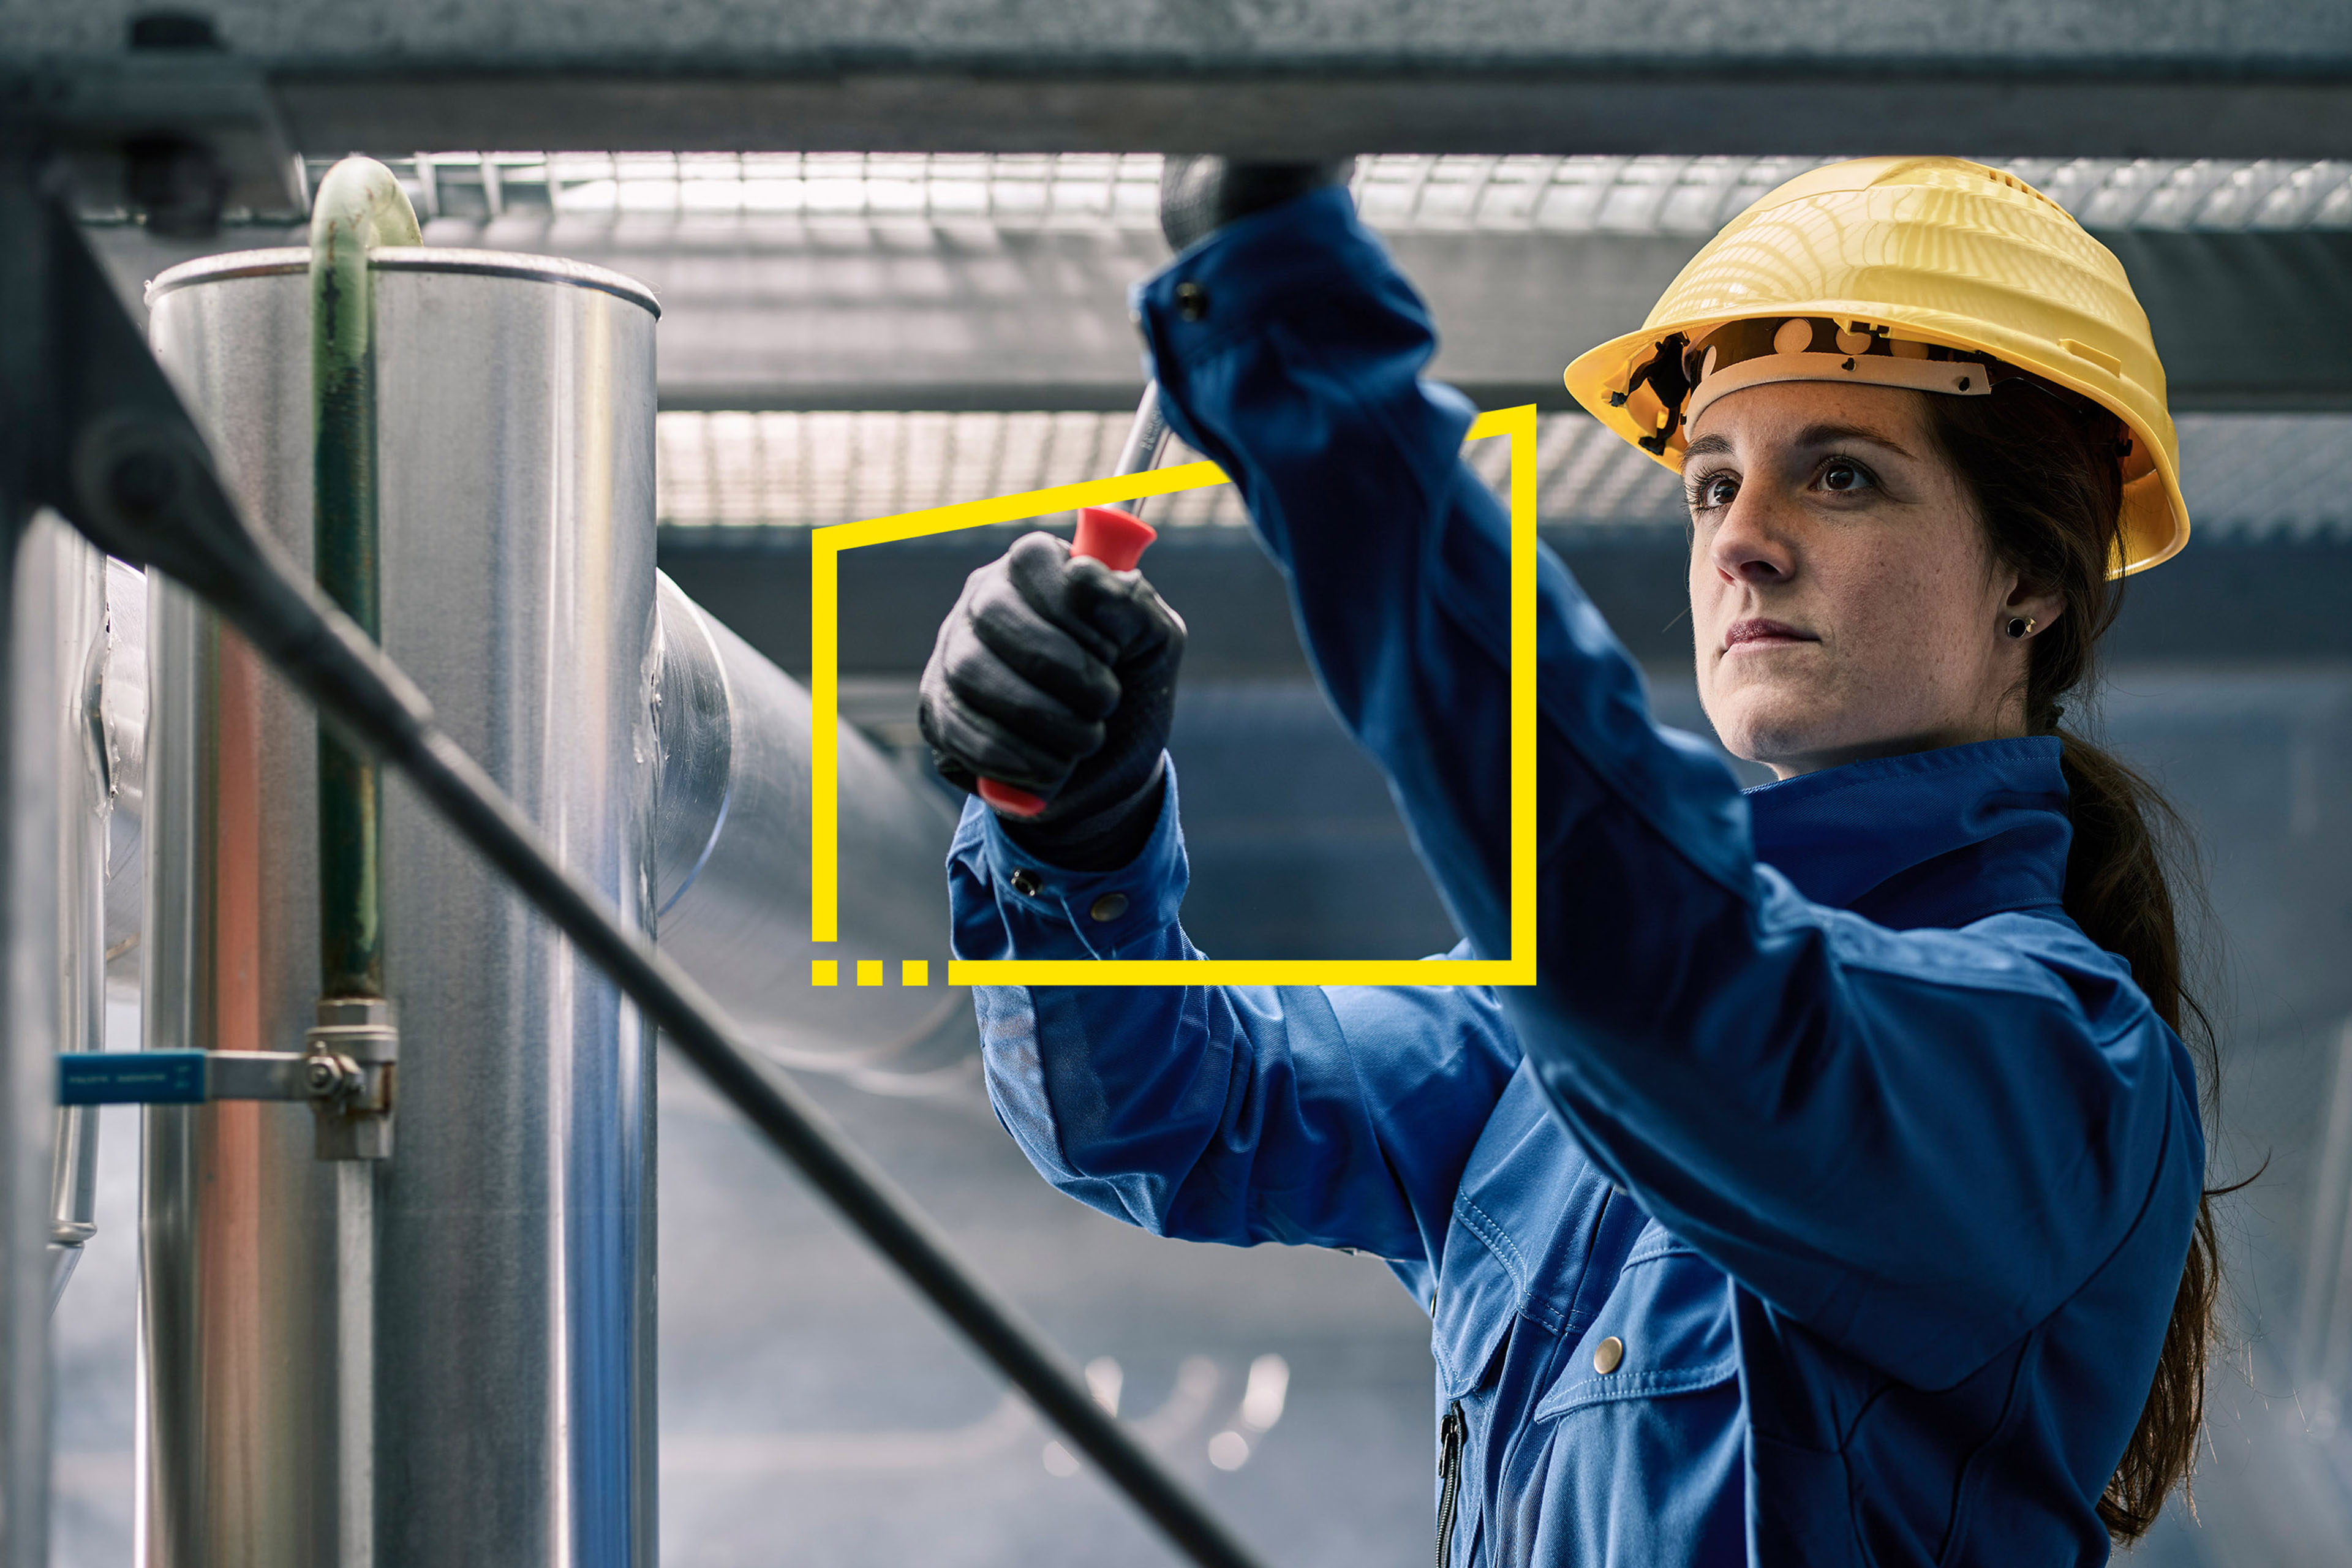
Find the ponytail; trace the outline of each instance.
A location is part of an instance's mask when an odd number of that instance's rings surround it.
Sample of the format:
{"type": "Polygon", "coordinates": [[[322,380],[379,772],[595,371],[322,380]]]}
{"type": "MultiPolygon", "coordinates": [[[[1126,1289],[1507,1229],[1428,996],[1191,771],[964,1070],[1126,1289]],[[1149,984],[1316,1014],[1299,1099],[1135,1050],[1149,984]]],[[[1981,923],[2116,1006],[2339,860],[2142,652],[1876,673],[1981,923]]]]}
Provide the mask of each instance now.
{"type": "MultiPolygon", "coordinates": [[[[2210,1017],[2185,984],[2175,882],[2201,908],[2188,829],[2178,812],[2148,779],[2063,725],[2069,700],[2095,678],[2096,644],[2120,611],[2121,584],[2106,575],[2120,535],[2122,425],[2108,412],[2026,376],[2011,376],[1982,398],[1927,397],[1937,437],[1972,490],[1996,556],[2035,587],[2061,594],[2065,611],[2033,640],[2023,694],[2028,731],[2059,738],[2074,827],[2063,895],[2065,911],[2094,942],[2125,959],[2156,1013],[2184,1040],[2196,1063],[2208,1122],[2217,1103],[2218,1052],[2210,1017]]],[[[2176,1486],[2187,1493],[2203,1419],[2204,1385],[2215,1335],[2221,1271],[2211,1201],[2223,1188],[2204,1193],[2153,1382],[2137,1425],[2096,1511],[2116,1542],[2135,1542],[2153,1525],[2176,1486]]]]}
{"type": "MultiPolygon", "coordinates": [[[[2152,1007],[2189,1046],[2210,1113],[2218,1083],[2218,1050],[2209,1017],[2182,983],[2181,951],[2166,861],[2186,850],[2188,833],[2177,812],[2151,783],[2119,760],[2066,730],[2058,729],[2074,829],[2063,900],[2068,913],[2092,941],[2126,959],[2152,1007]]],[[[2204,1384],[2215,1333],[2220,1268],[2212,1209],[2217,1189],[2209,1189],[2200,1199],[2186,1262],[2147,1403],[2121,1462],[2098,1504],[2099,1516],[2116,1541],[2134,1542],[2153,1525],[2175,1484],[2188,1491],[2203,1417],[2204,1384]]]]}

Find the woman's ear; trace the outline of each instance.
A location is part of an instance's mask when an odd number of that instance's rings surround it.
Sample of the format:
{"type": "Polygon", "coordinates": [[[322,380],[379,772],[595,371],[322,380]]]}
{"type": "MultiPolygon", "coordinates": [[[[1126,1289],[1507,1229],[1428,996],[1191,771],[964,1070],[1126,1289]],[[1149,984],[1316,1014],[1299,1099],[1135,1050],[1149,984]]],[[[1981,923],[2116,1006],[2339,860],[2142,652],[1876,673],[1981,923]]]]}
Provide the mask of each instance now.
{"type": "Polygon", "coordinates": [[[2004,601],[2001,613],[2004,624],[2019,619],[2026,620],[2036,632],[2050,626],[2064,613],[2065,605],[2063,595],[2021,577],[2013,583],[2011,592],[2004,601]]]}

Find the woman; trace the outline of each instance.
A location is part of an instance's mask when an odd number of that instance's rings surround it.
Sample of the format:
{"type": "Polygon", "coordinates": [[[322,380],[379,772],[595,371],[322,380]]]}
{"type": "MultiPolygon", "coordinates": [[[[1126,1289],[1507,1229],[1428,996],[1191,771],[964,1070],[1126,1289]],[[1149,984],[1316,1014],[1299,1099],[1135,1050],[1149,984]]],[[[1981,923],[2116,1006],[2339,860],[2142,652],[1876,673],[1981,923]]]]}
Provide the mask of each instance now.
{"type": "MultiPolygon", "coordinates": [[[[1539,563],[1539,982],[1526,988],[986,989],[978,997],[991,1089],[1003,1121],[1048,1180],[1094,1206],[1171,1237],[1347,1247],[1379,1254],[1432,1313],[1437,1375],[1440,1563],[2095,1563],[2147,1529],[2190,1464],[2214,1283],[2200,1120],[2170,901],[2150,831],[2169,814],[2144,783],[2058,724],[2114,609],[2112,574],[2160,561],[2186,540],[2159,366],[2119,266],[2053,204],[2006,174],[1954,159],[1879,159],[1816,171],[1763,198],[1694,260],[1642,330],[1579,359],[1568,382],[1595,416],[1683,473],[1692,514],[1690,587],[1700,695],[1724,744],[1778,777],[1744,796],[1703,746],[1651,724],[1637,672],[1555,557],[1539,563]]],[[[1506,531],[1498,506],[1458,458],[1469,406],[1417,376],[1433,345],[1427,316],[1330,175],[1202,163],[1171,171],[1172,265],[1137,297],[1171,422],[1240,483],[1334,708],[1381,763],[1471,953],[1507,952],[1506,531]]],[[[921,715],[945,774],[999,777],[1053,798],[1026,823],[969,804],[950,866],[958,951],[968,957],[1186,956],[1176,780],[1161,757],[1182,626],[1145,585],[1034,535],[971,579],[926,672],[921,715]]]]}

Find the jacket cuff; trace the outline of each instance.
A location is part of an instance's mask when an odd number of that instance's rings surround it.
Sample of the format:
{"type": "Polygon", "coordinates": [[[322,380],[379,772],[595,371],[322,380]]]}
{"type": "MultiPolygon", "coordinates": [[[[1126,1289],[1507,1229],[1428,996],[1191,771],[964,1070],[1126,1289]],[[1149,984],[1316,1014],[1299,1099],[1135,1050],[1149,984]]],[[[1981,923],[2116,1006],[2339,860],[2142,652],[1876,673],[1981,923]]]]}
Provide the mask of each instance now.
{"type": "Polygon", "coordinates": [[[1234,338],[1253,338],[1283,312],[1284,300],[1302,289],[1325,298],[1337,287],[1355,290],[1394,274],[1393,264],[1379,239],[1360,223],[1346,186],[1318,189],[1223,226],[1181,254],[1159,274],[1133,287],[1130,299],[1150,347],[1163,371],[1171,361],[1190,361],[1234,338]]]}
{"type": "Polygon", "coordinates": [[[975,796],[967,800],[950,858],[978,861],[1004,922],[1016,958],[1070,956],[1071,939],[1090,958],[1129,957],[1144,939],[1175,924],[1189,877],[1179,826],[1178,784],[1171,762],[1164,769],[1166,785],[1153,830],[1135,859],[1110,871],[1079,872],[1061,868],[1020,847],[1004,831],[993,812],[975,796]]]}

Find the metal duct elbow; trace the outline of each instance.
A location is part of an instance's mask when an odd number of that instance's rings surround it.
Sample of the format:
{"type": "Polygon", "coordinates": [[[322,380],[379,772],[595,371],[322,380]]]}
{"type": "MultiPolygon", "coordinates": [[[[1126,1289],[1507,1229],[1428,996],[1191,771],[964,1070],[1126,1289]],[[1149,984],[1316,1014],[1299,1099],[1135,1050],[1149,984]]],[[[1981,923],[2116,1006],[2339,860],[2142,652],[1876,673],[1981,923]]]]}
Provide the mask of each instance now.
{"type": "Polygon", "coordinates": [[[836,1073],[877,1092],[915,1092],[969,1078],[977,1040],[967,991],[944,985],[949,935],[943,867],[955,820],[943,797],[900,769],[858,731],[840,726],[841,940],[818,945],[810,937],[810,693],[662,577],[657,580],[655,700],[661,759],[656,854],[658,943],[715,996],[759,1047],[785,1067],[836,1073]],[[812,959],[841,960],[842,985],[811,985],[812,959]],[[908,984],[910,962],[928,983],[908,984]]]}

